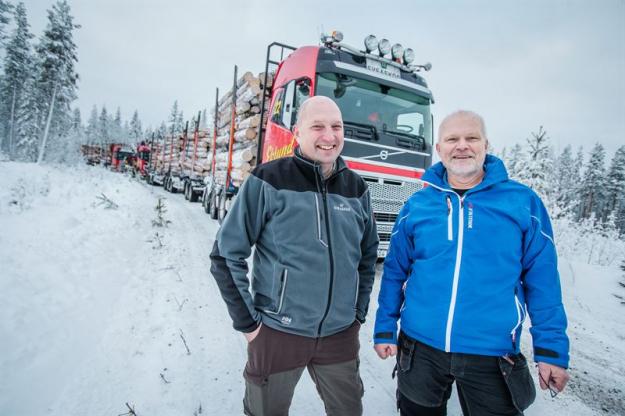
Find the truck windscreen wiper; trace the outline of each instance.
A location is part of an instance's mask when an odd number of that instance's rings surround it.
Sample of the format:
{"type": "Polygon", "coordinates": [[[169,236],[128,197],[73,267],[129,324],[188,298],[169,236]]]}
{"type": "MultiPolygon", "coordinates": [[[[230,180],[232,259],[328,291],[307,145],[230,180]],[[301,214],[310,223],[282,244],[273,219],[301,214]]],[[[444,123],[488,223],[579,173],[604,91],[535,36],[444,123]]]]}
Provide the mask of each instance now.
{"type": "Polygon", "coordinates": [[[395,141],[397,145],[406,148],[424,150],[425,148],[425,137],[409,133],[389,130],[384,130],[383,132],[388,135],[395,137],[395,141]]]}
{"type": "Polygon", "coordinates": [[[377,129],[373,126],[368,124],[360,123],[349,121],[344,121],[344,133],[345,137],[349,137],[354,139],[367,140],[379,140],[377,129]]]}

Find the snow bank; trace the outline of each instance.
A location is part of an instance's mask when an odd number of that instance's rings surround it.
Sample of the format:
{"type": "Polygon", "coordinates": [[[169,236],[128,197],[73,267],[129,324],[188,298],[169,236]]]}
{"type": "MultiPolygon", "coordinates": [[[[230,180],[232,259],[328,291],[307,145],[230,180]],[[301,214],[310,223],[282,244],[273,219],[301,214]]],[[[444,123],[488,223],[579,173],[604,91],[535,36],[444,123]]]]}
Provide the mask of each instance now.
{"type": "MultiPolygon", "coordinates": [[[[171,195],[125,176],[96,167],[67,168],[0,161],[0,374],[0,414],[13,416],[85,414],[116,415],[128,412],[126,402],[135,407],[138,415],[197,415],[240,415],[243,390],[242,372],[246,357],[245,338],[232,330],[230,319],[210,273],[208,256],[218,225],[204,214],[199,204],[190,204],[179,195],[171,195]],[[165,229],[152,226],[157,198],[163,198],[171,225],[165,229]],[[103,194],[117,205],[116,210],[97,198],[103,194]]],[[[586,265],[584,258],[561,256],[560,263],[564,300],[570,322],[572,377],[569,389],[554,399],[540,390],[536,402],[525,415],[533,416],[549,414],[585,416],[625,413],[623,401],[625,320],[620,300],[614,296],[620,289],[617,283],[620,275],[615,266],[586,265]]],[[[376,278],[368,322],[361,329],[361,368],[365,390],[365,415],[386,415],[394,413],[394,384],[390,377],[393,361],[378,359],[372,349],[371,336],[379,282],[376,278]]],[[[293,400],[292,415],[322,415],[324,409],[308,376],[304,375],[293,400]]],[[[526,328],[523,335],[523,350],[531,357],[530,339],[526,328]]],[[[451,398],[449,415],[460,415],[456,398],[451,398]]]]}

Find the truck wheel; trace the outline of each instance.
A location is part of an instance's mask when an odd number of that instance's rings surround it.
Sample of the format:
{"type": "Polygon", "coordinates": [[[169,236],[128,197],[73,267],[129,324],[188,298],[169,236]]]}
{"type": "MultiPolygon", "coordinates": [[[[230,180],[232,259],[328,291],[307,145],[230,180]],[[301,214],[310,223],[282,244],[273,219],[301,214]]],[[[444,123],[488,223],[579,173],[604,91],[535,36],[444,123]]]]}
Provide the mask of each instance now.
{"type": "Polygon", "coordinates": [[[227,202],[226,196],[222,193],[219,198],[218,201],[218,219],[220,224],[222,224],[227,214],[227,210],[226,206],[227,202]]]}
{"type": "Polygon", "coordinates": [[[185,182],[183,188],[184,195],[184,199],[188,201],[190,200],[189,193],[189,188],[188,183],[185,182]]]}
{"type": "Polygon", "coordinates": [[[205,189],[202,194],[202,198],[201,202],[205,213],[208,214],[209,214],[210,211],[209,210],[208,199],[207,194],[205,189]]]}
{"type": "Polygon", "coordinates": [[[211,219],[216,220],[218,219],[218,200],[216,195],[213,191],[210,196],[209,205],[209,215],[211,219]]]}
{"type": "Polygon", "coordinates": [[[189,201],[193,203],[198,201],[198,194],[193,191],[193,188],[191,184],[189,184],[189,201]]]}

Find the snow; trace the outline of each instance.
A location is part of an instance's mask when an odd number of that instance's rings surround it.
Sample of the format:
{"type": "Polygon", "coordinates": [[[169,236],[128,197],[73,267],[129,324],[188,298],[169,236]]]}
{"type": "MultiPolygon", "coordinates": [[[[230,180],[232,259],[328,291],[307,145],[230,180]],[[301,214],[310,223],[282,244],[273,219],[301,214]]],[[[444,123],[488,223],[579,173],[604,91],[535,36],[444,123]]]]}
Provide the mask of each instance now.
{"type": "MultiPolygon", "coordinates": [[[[61,167],[0,161],[0,388],[0,415],[116,415],[128,413],[127,402],[140,415],[242,415],[243,371],[246,355],[245,337],[235,332],[210,272],[209,254],[218,226],[198,205],[123,175],[92,167],[61,167]],[[164,198],[170,225],[162,229],[152,225],[158,198],[164,198]],[[105,195],[119,207],[110,209],[97,197],[105,195]]],[[[620,273],[615,265],[609,267],[589,266],[577,258],[561,258],[560,264],[565,304],[570,322],[572,379],[567,390],[553,399],[542,390],[526,415],[585,415],[625,414],[624,392],[625,380],[625,307],[618,298],[620,273]]],[[[394,362],[379,360],[372,349],[371,336],[379,282],[376,278],[369,319],[361,331],[361,372],[365,387],[365,415],[394,415],[394,383],[390,376],[394,362]]],[[[306,372],[295,392],[291,415],[321,415],[324,409],[306,372]]],[[[450,402],[449,415],[461,414],[455,396],[450,402]]],[[[523,338],[524,350],[529,354],[530,339],[526,329],[523,338]]]]}

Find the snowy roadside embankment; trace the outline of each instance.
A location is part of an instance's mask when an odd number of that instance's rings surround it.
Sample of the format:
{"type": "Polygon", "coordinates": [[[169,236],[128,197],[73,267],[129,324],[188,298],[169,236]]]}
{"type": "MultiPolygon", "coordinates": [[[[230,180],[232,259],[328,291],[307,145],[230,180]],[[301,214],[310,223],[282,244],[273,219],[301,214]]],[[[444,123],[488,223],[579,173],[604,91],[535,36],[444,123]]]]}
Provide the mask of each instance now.
{"type": "MultiPolygon", "coordinates": [[[[242,413],[243,378],[242,372],[246,357],[245,338],[232,330],[230,319],[211,275],[209,255],[218,225],[204,214],[200,206],[122,175],[97,168],[82,166],[71,168],[0,162],[0,374],[0,416],[70,415],[118,415],[128,412],[128,402],[140,416],[199,415],[238,415],[242,413]],[[166,202],[163,216],[172,223],[167,227],[154,227],[158,198],[166,202]],[[118,206],[111,209],[99,197],[103,194],[118,206]]],[[[622,413],[625,373],[621,358],[625,352],[623,338],[625,327],[624,308],[611,293],[618,290],[616,268],[591,266],[561,259],[561,273],[572,343],[572,377],[570,388],[553,400],[542,390],[526,415],[535,416],[547,414],[585,416],[622,413]]],[[[371,334],[379,282],[376,278],[368,322],[361,329],[361,368],[365,390],[365,415],[394,415],[394,385],[390,375],[394,362],[379,360],[372,349],[371,334]]],[[[310,416],[323,414],[323,408],[309,376],[305,373],[293,399],[292,414],[310,416]]],[[[460,415],[455,397],[449,405],[449,416],[460,415]]],[[[524,333],[524,350],[531,357],[527,328],[524,333]]]]}

